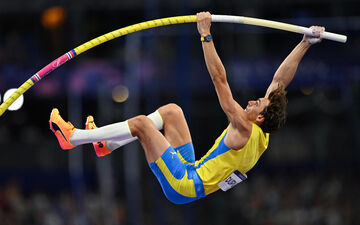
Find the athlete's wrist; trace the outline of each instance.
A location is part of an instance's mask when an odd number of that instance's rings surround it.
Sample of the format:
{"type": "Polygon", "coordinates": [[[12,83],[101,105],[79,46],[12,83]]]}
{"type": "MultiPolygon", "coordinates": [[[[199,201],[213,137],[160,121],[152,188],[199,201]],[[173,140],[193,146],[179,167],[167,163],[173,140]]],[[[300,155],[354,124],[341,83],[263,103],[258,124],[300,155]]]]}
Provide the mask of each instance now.
{"type": "Polygon", "coordinates": [[[209,31],[204,31],[199,34],[202,36],[211,35],[211,32],[209,31]]]}
{"type": "Polygon", "coordinates": [[[309,47],[313,45],[313,44],[308,41],[308,40],[303,39],[303,40],[299,43],[305,47],[309,48],[309,47]]]}
{"type": "Polygon", "coordinates": [[[201,42],[210,42],[214,39],[212,39],[212,35],[209,33],[205,35],[201,35],[201,39],[200,37],[201,42]]]}

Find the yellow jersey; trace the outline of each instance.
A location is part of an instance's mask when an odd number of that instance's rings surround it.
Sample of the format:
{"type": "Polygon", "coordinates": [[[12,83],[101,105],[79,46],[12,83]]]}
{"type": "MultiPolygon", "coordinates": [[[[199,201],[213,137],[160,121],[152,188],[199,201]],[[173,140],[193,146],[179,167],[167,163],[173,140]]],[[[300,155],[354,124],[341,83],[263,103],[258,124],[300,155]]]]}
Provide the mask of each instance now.
{"type": "Polygon", "coordinates": [[[224,141],[228,128],[226,128],[220,136],[216,140],[212,147],[201,159],[196,161],[195,164],[196,171],[201,179],[203,184],[205,195],[215,192],[219,189],[218,184],[225,179],[236,170],[240,171],[243,174],[247,173],[256,164],[260,157],[267,148],[269,140],[269,134],[263,132],[259,126],[253,123],[251,134],[246,144],[243,148],[237,150],[231,149],[225,145],[224,141]]]}

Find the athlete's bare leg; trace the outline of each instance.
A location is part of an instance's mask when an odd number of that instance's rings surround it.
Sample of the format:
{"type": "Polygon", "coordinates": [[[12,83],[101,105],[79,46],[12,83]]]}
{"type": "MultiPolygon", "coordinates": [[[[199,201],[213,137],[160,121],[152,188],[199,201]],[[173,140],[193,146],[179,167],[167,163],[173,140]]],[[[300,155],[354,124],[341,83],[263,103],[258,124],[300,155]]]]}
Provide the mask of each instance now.
{"type": "Polygon", "coordinates": [[[166,139],[162,133],[158,131],[153,122],[147,117],[143,115],[134,117],[128,120],[129,127],[132,135],[137,137],[141,144],[144,150],[147,161],[149,163],[155,162],[168,148],[170,144],[166,139]]]}
{"type": "Polygon", "coordinates": [[[188,143],[192,141],[191,138],[190,132],[184,114],[182,110],[178,105],[172,103],[161,107],[158,110],[163,119],[164,125],[164,131],[165,137],[172,147],[177,147],[188,143]]]}
{"type": "Polygon", "coordinates": [[[129,127],[133,136],[137,136],[143,148],[148,162],[151,163],[155,161],[162,156],[162,155],[170,145],[174,147],[177,147],[191,142],[191,138],[189,130],[183,113],[180,107],[174,104],[168,104],[158,109],[163,119],[164,123],[164,130],[165,136],[159,131],[157,129],[152,121],[147,117],[143,115],[139,116],[133,118],[128,120],[129,127]]]}

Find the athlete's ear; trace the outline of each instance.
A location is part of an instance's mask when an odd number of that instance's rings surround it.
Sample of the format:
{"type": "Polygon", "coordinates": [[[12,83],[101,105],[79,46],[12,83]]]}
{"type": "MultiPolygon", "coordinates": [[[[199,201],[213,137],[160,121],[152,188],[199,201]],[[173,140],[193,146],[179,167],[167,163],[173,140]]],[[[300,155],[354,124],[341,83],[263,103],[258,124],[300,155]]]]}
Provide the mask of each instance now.
{"type": "Polygon", "coordinates": [[[256,119],[256,122],[259,126],[265,119],[265,117],[261,114],[259,114],[256,119]]]}

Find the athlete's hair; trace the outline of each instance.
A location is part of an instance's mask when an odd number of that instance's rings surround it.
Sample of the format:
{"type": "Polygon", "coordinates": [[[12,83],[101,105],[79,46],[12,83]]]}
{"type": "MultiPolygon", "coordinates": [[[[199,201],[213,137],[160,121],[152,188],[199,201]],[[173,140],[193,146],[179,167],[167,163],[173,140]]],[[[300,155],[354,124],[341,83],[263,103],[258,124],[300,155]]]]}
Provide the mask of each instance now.
{"type": "Polygon", "coordinates": [[[286,111],[287,102],[286,94],[287,92],[285,91],[283,86],[279,85],[277,89],[274,90],[270,93],[268,98],[270,102],[268,106],[266,106],[262,112],[260,114],[264,116],[264,120],[261,124],[260,126],[264,133],[273,133],[283,126],[285,123],[287,114],[286,111]]]}

